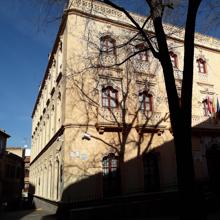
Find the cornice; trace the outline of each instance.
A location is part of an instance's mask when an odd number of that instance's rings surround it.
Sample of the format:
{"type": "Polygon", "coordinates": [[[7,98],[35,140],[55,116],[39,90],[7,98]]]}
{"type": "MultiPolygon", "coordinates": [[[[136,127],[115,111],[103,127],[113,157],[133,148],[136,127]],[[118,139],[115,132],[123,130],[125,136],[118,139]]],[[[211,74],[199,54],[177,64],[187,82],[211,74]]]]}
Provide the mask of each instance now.
{"type": "Polygon", "coordinates": [[[60,37],[64,31],[66,25],[67,13],[64,13],[63,17],[62,18],[61,23],[59,27],[59,29],[56,36],[55,40],[50,57],[45,71],[44,77],[40,86],[39,92],[35,103],[34,106],[31,117],[33,118],[34,115],[36,110],[37,105],[39,101],[40,97],[42,93],[42,89],[44,88],[45,82],[48,76],[49,72],[49,70],[52,64],[54,59],[54,55],[58,46],[60,41],[60,37]]]}
{"type": "MultiPolygon", "coordinates": [[[[134,26],[126,16],[125,14],[99,1],[89,0],[72,0],[69,12],[73,11],[74,9],[90,16],[101,17],[99,18],[111,20],[114,22],[135,27],[134,26]]],[[[220,40],[216,38],[212,37],[199,33],[195,33],[195,46],[199,46],[205,48],[219,51],[220,45],[220,40]]],[[[180,41],[183,41],[185,32],[184,28],[169,24],[164,24],[165,33],[171,38],[173,38],[180,41]]],[[[134,13],[130,13],[137,23],[141,26],[145,22],[146,18],[146,17],[134,13]]],[[[147,30],[148,31],[153,32],[154,30],[152,25],[148,25],[147,30]]]]}

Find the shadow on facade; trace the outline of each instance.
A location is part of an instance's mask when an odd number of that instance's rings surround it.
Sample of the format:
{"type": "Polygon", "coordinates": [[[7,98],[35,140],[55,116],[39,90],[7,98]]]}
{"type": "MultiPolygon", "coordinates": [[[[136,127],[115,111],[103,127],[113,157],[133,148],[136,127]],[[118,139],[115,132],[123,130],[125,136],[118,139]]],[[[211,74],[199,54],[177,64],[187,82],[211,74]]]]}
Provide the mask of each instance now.
{"type": "MultiPolygon", "coordinates": [[[[61,202],[58,203],[57,216],[61,219],[76,219],[115,218],[113,219],[125,218],[155,216],[169,216],[178,215],[178,208],[180,204],[178,197],[176,172],[175,151],[173,141],[168,141],[152,150],[123,163],[118,169],[114,169],[106,175],[102,172],[85,178],[65,188],[61,197],[61,202]]],[[[198,204],[201,207],[207,207],[202,211],[207,212],[216,209],[219,194],[220,176],[219,170],[220,164],[220,130],[210,127],[210,119],[192,128],[193,141],[193,145],[192,149],[193,153],[196,182],[200,200],[198,204]]],[[[55,219],[54,215],[43,216],[42,220],[55,219]]]]}
{"type": "Polygon", "coordinates": [[[35,205],[33,198],[33,196],[35,193],[35,186],[33,184],[29,183],[28,194],[28,198],[26,198],[26,200],[24,202],[24,208],[30,209],[34,209],[36,208],[35,205]]]}
{"type": "Polygon", "coordinates": [[[61,219],[88,219],[103,218],[108,219],[112,218],[116,219],[125,218],[153,216],[169,216],[178,214],[178,194],[176,188],[176,172],[174,152],[174,145],[172,141],[164,144],[158,147],[154,150],[126,162],[121,165],[120,170],[115,170],[115,173],[113,172],[106,176],[101,173],[85,178],[67,187],[63,192],[61,202],[57,211],[58,216],[61,216],[61,219]],[[71,210],[70,212],[66,210],[71,210]]]}
{"type": "MultiPolygon", "coordinates": [[[[197,167],[195,167],[195,173],[199,173],[199,168],[201,172],[201,167],[198,163],[199,159],[203,159],[204,163],[206,167],[206,186],[210,192],[214,193],[215,195],[219,197],[220,195],[220,174],[219,170],[220,166],[220,123],[217,119],[209,118],[209,119],[193,127],[192,130],[193,137],[199,139],[200,141],[200,154],[199,156],[193,155],[195,156],[194,160],[197,167]]],[[[198,146],[194,146],[195,148],[198,146]]],[[[195,150],[196,152],[196,149],[192,149],[195,150]]]]}

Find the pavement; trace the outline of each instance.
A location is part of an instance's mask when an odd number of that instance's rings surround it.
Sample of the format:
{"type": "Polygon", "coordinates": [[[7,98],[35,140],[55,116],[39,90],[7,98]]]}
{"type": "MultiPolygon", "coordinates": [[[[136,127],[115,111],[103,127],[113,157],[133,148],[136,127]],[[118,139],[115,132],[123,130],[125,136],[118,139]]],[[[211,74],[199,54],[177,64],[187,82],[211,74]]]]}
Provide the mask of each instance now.
{"type": "MultiPolygon", "coordinates": [[[[3,220],[58,220],[58,218],[55,216],[55,213],[50,212],[46,210],[40,209],[34,209],[30,210],[24,210],[8,211],[4,211],[0,213],[0,219],[3,220]]],[[[136,218],[132,218],[122,219],[114,218],[114,220],[179,220],[179,217],[173,216],[168,216],[164,217],[152,217],[136,218]]],[[[220,220],[220,212],[213,212],[208,214],[207,220],[220,220]]],[[[60,220],[67,220],[65,219],[59,219],[60,220]]]]}
{"type": "Polygon", "coordinates": [[[57,219],[53,212],[52,213],[48,211],[41,209],[35,209],[30,210],[25,210],[9,211],[5,211],[1,213],[0,214],[0,219],[3,220],[55,220],[57,219]]]}

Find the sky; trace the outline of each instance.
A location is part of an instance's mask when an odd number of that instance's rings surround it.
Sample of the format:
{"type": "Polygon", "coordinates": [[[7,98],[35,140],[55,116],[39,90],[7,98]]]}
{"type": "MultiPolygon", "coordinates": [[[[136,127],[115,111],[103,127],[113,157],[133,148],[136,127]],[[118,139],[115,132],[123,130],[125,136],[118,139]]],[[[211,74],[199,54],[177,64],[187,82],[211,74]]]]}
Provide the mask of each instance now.
{"type": "Polygon", "coordinates": [[[50,52],[55,38],[59,22],[43,23],[40,18],[43,9],[32,1],[22,0],[1,0],[0,15],[0,25],[1,29],[0,40],[1,49],[0,62],[1,69],[0,74],[0,128],[4,129],[11,137],[8,140],[7,146],[22,146],[26,145],[30,146],[31,140],[31,116],[40,83],[43,77],[46,67],[48,59],[48,55],[50,52]]]}
{"type": "MultiPolygon", "coordinates": [[[[4,129],[11,137],[8,140],[8,146],[18,146],[31,145],[31,116],[32,112],[38,92],[39,86],[45,72],[49,54],[52,48],[59,25],[59,20],[50,20],[49,18],[45,21],[46,16],[44,12],[48,12],[48,8],[43,6],[44,0],[1,0],[0,15],[0,25],[1,29],[0,40],[1,51],[0,60],[0,98],[0,128],[4,129]]],[[[145,14],[146,7],[142,7],[143,0],[130,0],[129,10],[133,8],[137,13],[145,14]]],[[[126,6],[124,0],[117,0],[121,5],[126,6]]],[[[211,33],[217,37],[220,35],[215,31],[211,33]]],[[[58,12],[55,10],[49,13],[54,14],[58,12]]],[[[208,8],[205,13],[209,14],[208,8]]],[[[204,13],[199,16],[206,16],[204,13]]]]}

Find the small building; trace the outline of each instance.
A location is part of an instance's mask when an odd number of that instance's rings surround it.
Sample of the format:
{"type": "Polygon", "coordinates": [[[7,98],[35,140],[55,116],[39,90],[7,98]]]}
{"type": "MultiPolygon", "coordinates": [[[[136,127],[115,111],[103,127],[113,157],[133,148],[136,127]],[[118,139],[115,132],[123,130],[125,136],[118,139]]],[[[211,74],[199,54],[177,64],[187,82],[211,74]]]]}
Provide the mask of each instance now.
{"type": "Polygon", "coordinates": [[[16,155],[23,159],[24,167],[24,181],[23,196],[25,196],[26,197],[28,192],[29,186],[29,176],[30,160],[30,154],[31,150],[27,148],[24,148],[27,146],[21,147],[15,147],[11,146],[6,148],[7,151],[16,155]]]}
{"type": "Polygon", "coordinates": [[[7,151],[12,153],[22,158],[24,158],[25,154],[25,149],[19,146],[15,147],[10,146],[6,148],[7,151]]]}
{"type": "Polygon", "coordinates": [[[7,140],[7,139],[11,136],[6,133],[5,132],[3,129],[0,129],[0,154],[4,153],[5,152],[7,140]]]}
{"type": "Polygon", "coordinates": [[[20,201],[22,192],[24,179],[23,175],[24,171],[24,166],[23,159],[19,156],[10,152],[6,151],[6,148],[7,140],[10,136],[3,130],[0,130],[0,148],[1,152],[0,157],[0,208],[3,203],[9,205],[17,205],[17,202],[20,201]]]}
{"type": "Polygon", "coordinates": [[[30,154],[31,150],[29,149],[25,149],[24,164],[24,187],[23,191],[26,195],[28,193],[29,187],[29,177],[30,161],[30,154]]]}

